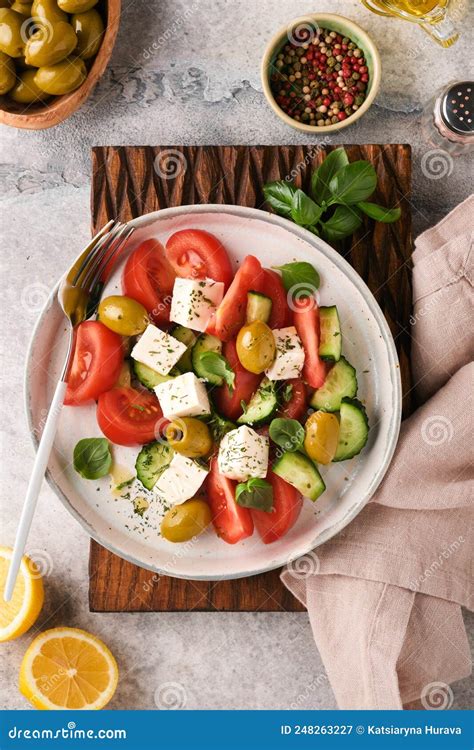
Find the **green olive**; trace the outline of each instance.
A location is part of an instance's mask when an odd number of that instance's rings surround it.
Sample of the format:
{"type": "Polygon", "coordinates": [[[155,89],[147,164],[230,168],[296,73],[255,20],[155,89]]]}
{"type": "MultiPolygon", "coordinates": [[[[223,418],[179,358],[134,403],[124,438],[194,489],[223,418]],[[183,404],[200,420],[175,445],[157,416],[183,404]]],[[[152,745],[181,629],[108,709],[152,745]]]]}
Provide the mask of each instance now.
{"type": "Polygon", "coordinates": [[[15,67],[11,58],[3,52],[0,52],[0,95],[5,94],[12,89],[16,82],[15,67]]]}
{"type": "Polygon", "coordinates": [[[191,458],[196,458],[208,455],[212,449],[213,443],[209,427],[203,422],[195,418],[189,417],[183,417],[171,422],[165,429],[165,437],[174,450],[182,455],[191,458]]]}
{"type": "Polygon", "coordinates": [[[15,0],[10,7],[13,11],[17,12],[23,16],[31,19],[32,13],[32,2],[20,2],[20,0],[15,0]]]}
{"type": "Polygon", "coordinates": [[[98,0],[57,0],[57,3],[60,9],[61,9],[67,13],[73,14],[86,12],[92,8],[97,4],[98,0]]]}
{"type": "Polygon", "coordinates": [[[22,26],[24,19],[22,15],[8,8],[0,8],[0,51],[14,58],[22,56],[26,39],[22,31],[22,26]]]}
{"type": "Polygon", "coordinates": [[[87,70],[83,61],[79,58],[74,58],[70,57],[54,65],[41,67],[37,71],[35,77],[35,81],[38,87],[43,91],[49,94],[56,95],[61,95],[69,93],[75,90],[83,83],[87,76],[87,70]]]}
{"type": "Polygon", "coordinates": [[[198,535],[204,531],[211,521],[211,512],[206,500],[196,498],[175,506],[168,510],[163,519],[161,525],[161,533],[164,538],[171,542],[178,543],[187,541],[198,535]]]}
{"type": "Polygon", "coordinates": [[[261,321],[255,321],[241,328],[238,334],[236,344],[237,354],[242,366],[250,372],[257,374],[263,373],[272,363],[276,354],[276,347],[274,337],[272,331],[269,326],[261,321]]]}
{"type": "Polygon", "coordinates": [[[36,69],[30,69],[22,72],[18,79],[17,83],[9,93],[10,98],[14,101],[21,104],[30,104],[36,102],[45,101],[50,97],[45,93],[39,89],[35,82],[36,69]]]}
{"type": "Polygon", "coordinates": [[[71,21],[72,25],[77,36],[78,42],[75,53],[83,59],[88,59],[96,55],[101,43],[104,30],[104,25],[101,16],[96,10],[93,9],[86,12],[73,15],[71,21]]]}
{"type": "Polygon", "coordinates": [[[73,28],[70,24],[62,22],[51,24],[47,22],[44,26],[40,24],[37,29],[28,40],[25,47],[25,60],[28,65],[39,67],[54,65],[69,56],[75,48],[77,44],[77,38],[73,28]]]}
{"type": "Polygon", "coordinates": [[[33,0],[32,11],[32,17],[45,19],[51,23],[64,22],[68,22],[68,15],[58,7],[56,0],[33,0]]]}
{"type": "Polygon", "coordinates": [[[149,323],[149,318],[145,307],[140,303],[130,297],[118,295],[114,295],[103,299],[99,304],[98,313],[99,318],[102,323],[115,332],[124,336],[132,336],[137,335],[143,332],[149,323]]]}

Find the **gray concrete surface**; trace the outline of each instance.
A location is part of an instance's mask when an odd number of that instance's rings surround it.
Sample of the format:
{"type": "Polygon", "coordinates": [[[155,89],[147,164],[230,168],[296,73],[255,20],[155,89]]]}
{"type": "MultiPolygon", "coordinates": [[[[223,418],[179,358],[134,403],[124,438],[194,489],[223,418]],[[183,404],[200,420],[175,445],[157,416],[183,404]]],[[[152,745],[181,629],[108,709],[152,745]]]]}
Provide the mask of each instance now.
{"type": "MultiPolygon", "coordinates": [[[[441,50],[413,25],[372,15],[356,0],[259,0],[190,0],[124,0],[121,28],[109,68],[86,105],[68,121],[48,131],[33,132],[2,128],[0,149],[3,282],[2,287],[2,450],[0,544],[11,545],[33,457],[23,411],[22,384],[26,349],[35,320],[50,287],[89,236],[90,146],[103,144],[278,143],[314,143],[314,139],[287,128],[268,108],[261,90],[258,70],[265,43],[278,28],[297,16],[313,10],[340,12],[360,22],[374,37],[383,59],[383,81],[377,103],[356,125],[330,137],[330,143],[407,142],[413,146],[414,174],[412,199],[415,233],[431,225],[472,191],[472,157],[456,158],[441,177],[429,160],[432,148],[420,128],[421,108],[442,83],[465,77],[472,48],[467,17],[462,22],[463,36],[450,50],[441,50]]],[[[104,638],[119,660],[122,678],[110,708],[164,708],[170,695],[186,708],[334,708],[335,701],[312,637],[306,614],[89,614],[87,603],[88,538],[44,484],[27,550],[43,562],[46,574],[46,605],[37,624],[38,629],[64,624],[86,628],[104,638]]],[[[32,633],[0,648],[0,706],[11,708],[27,707],[15,684],[21,659],[32,633]]],[[[454,686],[454,708],[472,707],[472,683],[465,679],[454,686]]],[[[472,639],[474,616],[466,614],[466,623],[472,639]]]]}

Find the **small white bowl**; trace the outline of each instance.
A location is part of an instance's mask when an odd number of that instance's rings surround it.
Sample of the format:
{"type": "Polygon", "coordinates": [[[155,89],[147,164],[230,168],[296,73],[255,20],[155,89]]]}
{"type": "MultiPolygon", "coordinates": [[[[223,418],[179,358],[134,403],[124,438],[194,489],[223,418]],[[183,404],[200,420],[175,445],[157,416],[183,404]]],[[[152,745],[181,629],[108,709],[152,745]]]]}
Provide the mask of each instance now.
{"type": "Polygon", "coordinates": [[[310,133],[333,132],[349,126],[358,120],[371,106],[377,94],[380,85],[381,75],[381,62],[379,53],[370,36],[357,24],[342,16],[334,14],[310,14],[295,19],[277,32],[270,41],[263,56],[261,67],[261,76],[264,93],[268,102],[274,111],[285,123],[298,130],[310,133]],[[369,79],[366,99],[360,107],[345,120],[326,126],[311,125],[297,121],[283,111],[277,103],[272,92],[270,84],[270,72],[273,67],[275,58],[285,44],[292,36],[297,38],[298,31],[307,28],[314,28],[318,26],[329,29],[351,39],[359,48],[363,50],[369,72],[369,79]]]}

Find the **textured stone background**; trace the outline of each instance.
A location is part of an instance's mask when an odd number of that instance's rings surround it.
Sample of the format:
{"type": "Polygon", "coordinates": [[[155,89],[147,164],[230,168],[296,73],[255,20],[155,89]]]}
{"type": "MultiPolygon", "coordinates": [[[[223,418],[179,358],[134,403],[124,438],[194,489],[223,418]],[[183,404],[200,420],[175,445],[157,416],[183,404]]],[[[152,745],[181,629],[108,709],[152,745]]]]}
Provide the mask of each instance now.
{"type": "MultiPolygon", "coordinates": [[[[2,438],[3,458],[0,544],[12,544],[19,511],[34,456],[23,415],[22,384],[26,349],[37,314],[51,286],[89,237],[90,146],[103,144],[278,143],[314,143],[314,139],[289,129],[275,117],[263,98],[259,77],[259,64],[266,42],[277,29],[298,15],[315,10],[340,12],[360,22],[374,37],[383,59],[383,82],[376,104],[357,124],[329,138],[330,143],[409,142],[414,150],[413,210],[415,233],[431,225],[472,191],[472,158],[457,158],[449,175],[436,179],[430,174],[426,154],[432,149],[420,127],[421,110],[440,84],[466,76],[473,40],[468,36],[469,18],[462,20],[463,38],[450,50],[441,50],[415,26],[371,15],[357,0],[238,0],[155,0],[125,0],[120,32],[108,70],[85,106],[68,121],[51,130],[34,132],[3,128],[0,149],[3,282],[2,287],[2,438]],[[159,39],[169,28],[167,43],[159,39]]],[[[332,708],[336,704],[313,640],[306,614],[89,614],[87,606],[87,537],[45,485],[27,549],[44,558],[49,574],[46,581],[46,605],[38,623],[38,628],[67,624],[89,629],[105,639],[119,660],[122,680],[110,708],[154,708],[167,683],[175,683],[188,708],[332,708]]],[[[27,707],[16,687],[17,671],[31,634],[1,647],[0,678],[1,705],[10,708],[27,707]]],[[[471,681],[465,680],[454,686],[454,708],[473,706],[471,681]]],[[[467,626],[473,631],[474,617],[466,615],[467,626]]]]}

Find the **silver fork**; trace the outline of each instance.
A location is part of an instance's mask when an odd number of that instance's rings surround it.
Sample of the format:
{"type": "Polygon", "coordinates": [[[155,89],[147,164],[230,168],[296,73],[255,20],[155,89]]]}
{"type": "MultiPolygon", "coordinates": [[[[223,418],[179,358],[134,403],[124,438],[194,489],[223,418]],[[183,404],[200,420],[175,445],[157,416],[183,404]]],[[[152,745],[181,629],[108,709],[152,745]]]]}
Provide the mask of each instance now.
{"type": "Polygon", "coordinates": [[[73,358],[73,345],[75,328],[92,314],[97,306],[102,288],[102,279],[105,269],[109,270],[133,231],[133,227],[113,220],[108,222],[91,241],[75,261],[63,278],[58,289],[58,300],[69,323],[69,336],[67,353],[63,369],[52,400],[39,444],[23,507],[17,532],[4,593],[4,601],[10,601],[14,588],[35,510],[40,489],[47,466],[67,388],[67,383],[73,358]]]}

